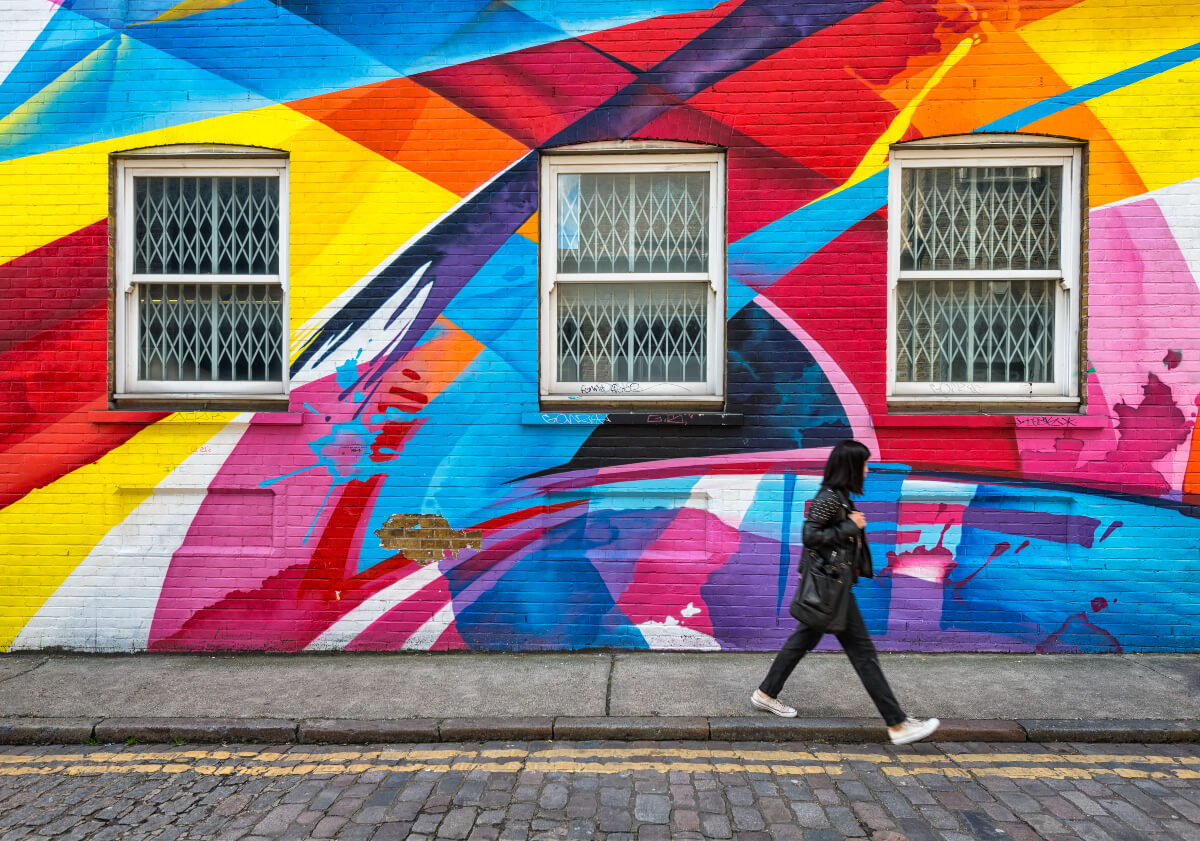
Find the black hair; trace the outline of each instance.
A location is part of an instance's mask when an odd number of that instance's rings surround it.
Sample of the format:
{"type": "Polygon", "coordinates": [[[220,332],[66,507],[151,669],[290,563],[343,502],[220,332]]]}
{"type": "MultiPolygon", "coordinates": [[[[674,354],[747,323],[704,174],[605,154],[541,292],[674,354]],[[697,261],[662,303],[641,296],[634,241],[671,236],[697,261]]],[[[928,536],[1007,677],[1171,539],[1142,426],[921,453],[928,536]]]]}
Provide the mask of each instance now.
{"type": "Polygon", "coordinates": [[[870,456],[870,450],[858,440],[847,439],[839,442],[835,445],[825,465],[822,485],[849,493],[858,494],[863,493],[863,468],[870,456]]]}

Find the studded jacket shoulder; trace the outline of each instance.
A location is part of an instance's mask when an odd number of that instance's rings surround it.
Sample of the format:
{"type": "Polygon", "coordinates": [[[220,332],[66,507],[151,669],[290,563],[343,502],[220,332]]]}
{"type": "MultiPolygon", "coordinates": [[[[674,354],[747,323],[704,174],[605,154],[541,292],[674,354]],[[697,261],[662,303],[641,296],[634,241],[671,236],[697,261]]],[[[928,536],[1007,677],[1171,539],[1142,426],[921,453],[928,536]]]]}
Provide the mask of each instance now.
{"type": "Polygon", "coordinates": [[[856,560],[855,569],[857,574],[866,577],[873,577],[873,565],[865,535],[849,517],[849,513],[855,509],[850,499],[832,488],[823,486],[812,501],[803,528],[803,543],[806,548],[813,549],[826,556],[834,550],[853,550],[856,560]]]}

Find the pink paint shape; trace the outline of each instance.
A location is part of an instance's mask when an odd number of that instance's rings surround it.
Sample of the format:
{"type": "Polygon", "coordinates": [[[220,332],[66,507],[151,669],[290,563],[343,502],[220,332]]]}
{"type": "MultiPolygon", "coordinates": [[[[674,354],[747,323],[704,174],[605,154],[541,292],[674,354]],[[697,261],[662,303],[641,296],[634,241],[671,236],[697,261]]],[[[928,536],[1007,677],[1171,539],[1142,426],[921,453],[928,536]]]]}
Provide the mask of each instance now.
{"type": "Polygon", "coordinates": [[[676,621],[682,627],[712,635],[713,629],[706,604],[701,595],[701,587],[706,584],[712,571],[724,565],[740,544],[740,533],[707,512],[692,508],[681,508],[672,522],[642,554],[635,567],[632,579],[617,601],[617,605],[633,623],[676,621]]]}
{"type": "Polygon", "coordinates": [[[1113,487],[1157,496],[1181,490],[1188,459],[1187,429],[1200,388],[1200,364],[1186,353],[1172,366],[1171,349],[1193,347],[1200,318],[1200,291],[1174,234],[1154,197],[1107,207],[1091,213],[1088,315],[1088,354],[1095,373],[1089,376],[1088,412],[1109,418],[1109,427],[1099,430],[1067,430],[1019,426],[1016,433],[1024,470],[1028,476],[1066,479],[1086,485],[1113,487]],[[1163,434],[1171,439],[1163,448],[1163,434]]]}

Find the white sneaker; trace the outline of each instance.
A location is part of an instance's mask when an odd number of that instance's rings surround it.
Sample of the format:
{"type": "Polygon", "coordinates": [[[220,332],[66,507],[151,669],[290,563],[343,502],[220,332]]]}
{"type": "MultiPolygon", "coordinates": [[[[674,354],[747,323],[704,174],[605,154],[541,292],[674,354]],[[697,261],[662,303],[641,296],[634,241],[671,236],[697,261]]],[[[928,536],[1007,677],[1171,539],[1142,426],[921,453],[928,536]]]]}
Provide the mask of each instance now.
{"type": "Polygon", "coordinates": [[[756,689],[750,698],[751,705],[762,710],[770,712],[778,716],[786,718],[791,718],[796,717],[797,713],[796,709],[768,696],[756,689]]]}
{"type": "Polygon", "coordinates": [[[909,716],[900,725],[888,728],[890,739],[893,744],[898,745],[907,744],[921,740],[929,736],[941,725],[938,718],[920,719],[909,716]]]}

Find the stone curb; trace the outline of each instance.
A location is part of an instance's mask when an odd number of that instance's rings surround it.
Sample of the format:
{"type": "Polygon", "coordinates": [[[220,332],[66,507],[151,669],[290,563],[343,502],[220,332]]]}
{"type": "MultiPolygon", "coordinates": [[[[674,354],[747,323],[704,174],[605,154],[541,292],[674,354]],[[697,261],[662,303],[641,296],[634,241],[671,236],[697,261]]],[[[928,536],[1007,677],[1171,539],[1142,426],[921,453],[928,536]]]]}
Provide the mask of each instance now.
{"type": "Polygon", "coordinates": [[[1043,719],[1039,720],[1020,720],[1016,722],[1025,732],[1028,741],[1051,742],[1094,742],[1167,743],[1200,741],[1200,721],[1122,720],[1078,720],[1043,719]]]}
{"type": "Polygon", "coordinates": [[[706,740],[710,738],[709,719],[703,717],[647,716],[635,717],[606,716],[602,717],[558,717],[554,723],[554,738],[561,740],[603,740],[626,741],[648,740],[655,741],[686,740],[706,740]]]}
{"type": "Polygon", "coordinates": [[[0,720],[0,745],[11,745],[82,744],[92,738],[94,728],[101,719],[6,718],[0,720]]]}
{"type": "MultiPolygon", "coordinates": [[[[883,725],[876,719],[842,718],[807,718],[785,719],[765,716],[735,717],[630,716],[584,717],[489,717],[430,719],[318,719],[304,720],[228,718],[76,718],[0,717],[0,745],[82,744],[91,741],[112,744],[134,739],[143,743],[167,743],[176,740],[192,743],[368,744],[552,740],[675,741],[887,743],[883,725]]],[[[1031,719],[1025,720],[945,720],[934,738],[935,742],[1042,742],[1153,743],[1200,742],[1200,721],[1031,719]]]]}
{"type": "Polygon", "coordinates": [[[438,723],[436,719],[353,720],[343,719],[317,719],[300,721],[297,732],[298,742],[304,744],[376,744],[399,743],[433,743],[439,741],[438,723]]]}
{"type": "Polygon", "coordinates": [[[1006,720],[981,720],[943,719],[936,735],[935,741],[944,742],[1015,742],[1032,741],[1018,722],[1006,720]]]}
{"type": "Polygon", "coordinates": [[[447,742],[548,740],[553,738],[554,719],[550,717],[485,717],[481,718],[451,718],[442,720],[439,727],[440,741],[447,742]]]}
{"type": "Polygon", "coordinates": [[[95,725],[92,736],[97,742],[106,743],[125,742],[132,738],[140,742],[162,743],[177,740],[199,743],[294,743],[297,739],[297,722],[279,719],[199,718],[148,718],[120,718],[104,719],[95,725]]]}

